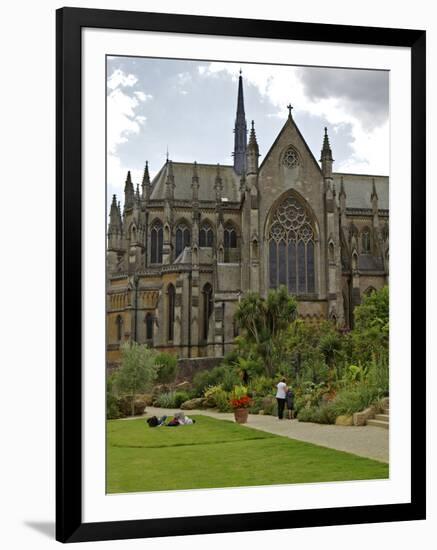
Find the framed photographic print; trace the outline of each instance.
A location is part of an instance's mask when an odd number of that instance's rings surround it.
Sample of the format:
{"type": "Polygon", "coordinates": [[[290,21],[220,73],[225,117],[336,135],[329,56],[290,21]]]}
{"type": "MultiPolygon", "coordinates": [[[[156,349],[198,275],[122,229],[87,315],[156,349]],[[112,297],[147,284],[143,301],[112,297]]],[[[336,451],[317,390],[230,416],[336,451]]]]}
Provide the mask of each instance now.
{"type": "Polygon", "coordinates": [[[57,11],[57,540],[67,542],[425,519],[425,134],[425,31],[68,8],[57,11]]]}

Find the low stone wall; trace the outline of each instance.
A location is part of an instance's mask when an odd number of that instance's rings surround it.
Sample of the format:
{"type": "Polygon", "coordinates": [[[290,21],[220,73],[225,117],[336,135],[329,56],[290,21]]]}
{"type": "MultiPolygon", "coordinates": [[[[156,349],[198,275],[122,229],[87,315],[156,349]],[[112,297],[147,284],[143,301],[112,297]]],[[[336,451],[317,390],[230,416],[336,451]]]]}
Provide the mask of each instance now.
{"type": "Polygon", "coordinates": [[[209,357],[201,357],[203,358],[180,359],[178,362],[178,366],[176,382],[180,382],[184,380],[192,381],[196,373],[206,370],[210,370],[220,364],[223,358],[209,357]]]}
{"type": "Polygon", "coordinates": [[[374,417],[376,412],[375,407],[372,406],[360,412],[356,413],[353,414],[353,425],[358,426],[362,426],[366,425],[367,420],[374,417]]]}

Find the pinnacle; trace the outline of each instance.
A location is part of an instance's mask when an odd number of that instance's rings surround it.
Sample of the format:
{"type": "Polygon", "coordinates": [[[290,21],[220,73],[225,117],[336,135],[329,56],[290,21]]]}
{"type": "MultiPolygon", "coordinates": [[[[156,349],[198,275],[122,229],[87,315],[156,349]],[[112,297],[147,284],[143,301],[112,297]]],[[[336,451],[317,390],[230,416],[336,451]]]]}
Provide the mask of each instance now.
{"type": "Polygon", "coordinates": [[[146,161],[144,171],[142,183],[145,184],[149,184],[150,182],[150,178],[148,166],[148,161],[146,161]]]}

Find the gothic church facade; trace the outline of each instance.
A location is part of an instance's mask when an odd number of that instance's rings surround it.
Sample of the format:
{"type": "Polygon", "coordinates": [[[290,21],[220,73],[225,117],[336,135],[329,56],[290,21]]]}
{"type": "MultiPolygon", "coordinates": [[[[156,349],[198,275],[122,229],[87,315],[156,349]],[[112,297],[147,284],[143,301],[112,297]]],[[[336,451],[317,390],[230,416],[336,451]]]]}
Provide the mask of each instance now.
{"type": "Polygon", "coordinates": [[[288,119],[261,163],[253,121],[248,142],[243,93],[243,80],[239,76],[233,165],[182,163],[167,160],[151,182],[147,161],[141,185],[135,188],[129,171],[125,183],[123,212],[115,194],[110,208],[107,244],[107,364],[119,362],[121,344],[126,341],[135,341],[175,353],[181,358],[220,357],[229,350],[238,331],[233,317],[239,301],[250,290],[265,296],[269,289],[284,285],[297,297],[299,316],[312,322],[330,319],[341,328],[352,327],[354,307],[361,302],[362,296],[388,283],[389,269],[389,182],[388,177],[333,172],[333,158],[326,127],[319,165],[293,119],[290,106],[288,119]]]}

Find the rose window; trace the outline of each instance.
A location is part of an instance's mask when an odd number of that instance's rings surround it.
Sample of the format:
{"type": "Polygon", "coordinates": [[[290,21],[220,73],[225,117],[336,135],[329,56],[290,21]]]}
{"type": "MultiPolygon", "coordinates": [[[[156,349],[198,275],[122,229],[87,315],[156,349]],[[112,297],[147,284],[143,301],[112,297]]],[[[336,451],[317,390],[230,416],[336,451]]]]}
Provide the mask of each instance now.
{"type": "Polygon", "coordinates": [[[286,167],[290,168],[294,168],[300,164],[299,157],[295,149],[291,147],[285,152],[285,153],[283,157],[283,163],[286,167]]]}

